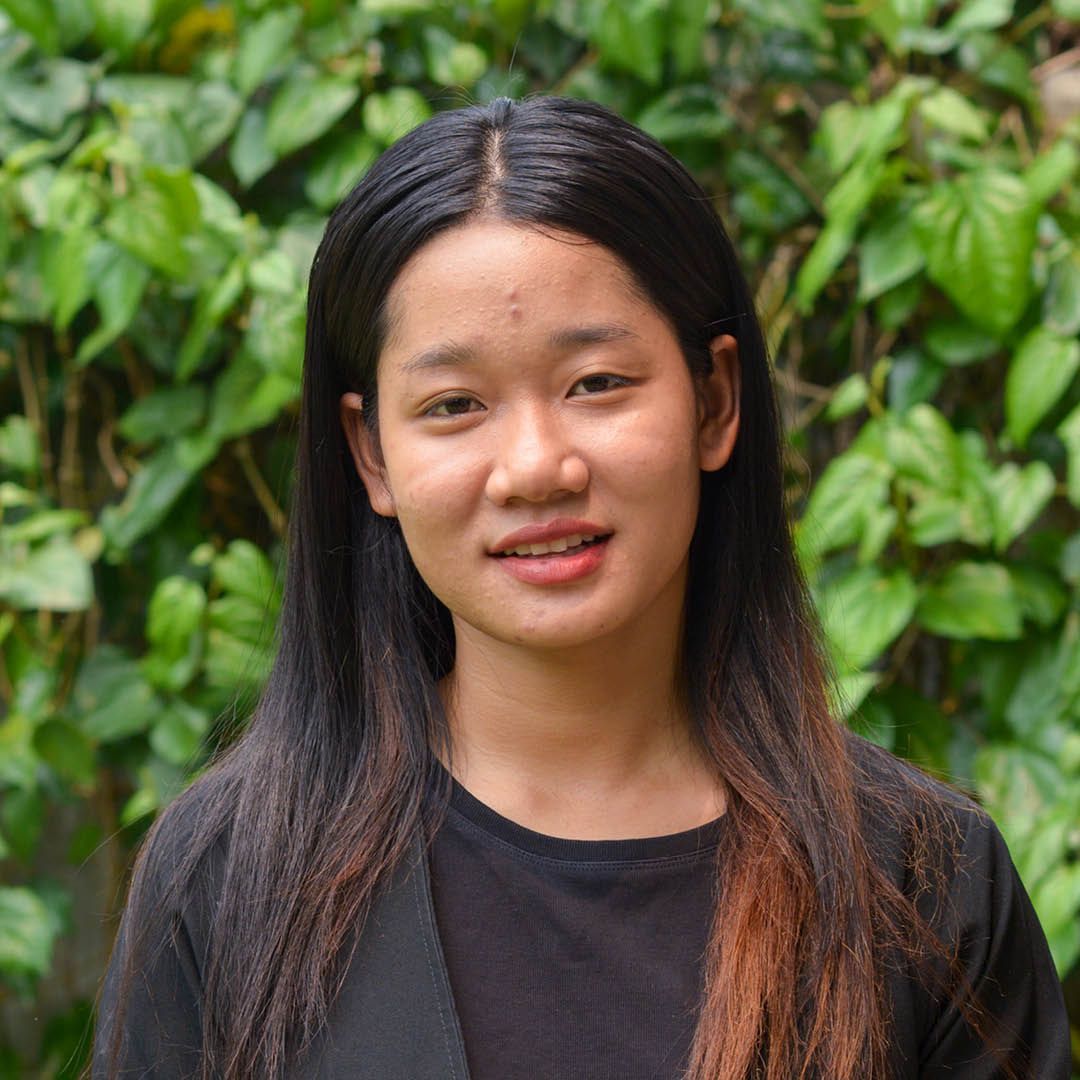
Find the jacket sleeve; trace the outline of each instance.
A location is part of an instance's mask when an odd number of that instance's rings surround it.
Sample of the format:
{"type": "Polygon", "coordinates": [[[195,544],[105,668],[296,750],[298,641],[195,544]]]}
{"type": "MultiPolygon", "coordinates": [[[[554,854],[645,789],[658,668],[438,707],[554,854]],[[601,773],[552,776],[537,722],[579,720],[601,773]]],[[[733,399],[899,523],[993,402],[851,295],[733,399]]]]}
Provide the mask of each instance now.
{"type": "Polygon", "coordinates": [[[126,910],[99,999],[92,1068],[92,1080],[192,1080],[200,1074],[202,1041],[201,988],[193,946],[183,921],[176,921],[164,941],[139,947],[132,970],[125,970],[135,942],[146,926],[138,911],[126,910]]]}
{"type": "Polygon", "coordinates": [[[944,907],[951,937],[957,944],[960,967],[980,1007],[991,1048],[976,1033],[953,1003],[928,1007],[920,1052],[921,1080],[1005,1080],[1011,1073],[1019,1080],[1069,1080],[1071,1059],[1069,1029],[1061,985],[1043,932],[999,830],[982,812],[972,807],[964,814],[965,824],[962,857],[953,880],[953,894],[944,907]]]}
{"type": "Polygon", "coordinates": [[[99,998],[92,1062],[92,1080],[192,1080],[201,1075],[203,1056],[203,972],[214,892],[209,863],[221,860],[203,860],[196,875],[182,888],[171,880],[191,841],[190,807],[173,805],[148,841],[147,851],[139,861],[99,998]]]}

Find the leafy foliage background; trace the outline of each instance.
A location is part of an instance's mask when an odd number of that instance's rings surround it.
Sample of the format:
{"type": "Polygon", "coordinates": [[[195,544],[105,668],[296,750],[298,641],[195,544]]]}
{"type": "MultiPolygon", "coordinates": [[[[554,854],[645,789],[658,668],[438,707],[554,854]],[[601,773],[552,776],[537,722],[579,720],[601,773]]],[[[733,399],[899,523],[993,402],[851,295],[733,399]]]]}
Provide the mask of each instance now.
{"type": "Polygon", "coordinates": [[[90,1004],[106,954],[131,846],[160,807],[249,709],[271,662],[302,350],[305,274],[327,213],[385,145],[436,110],[541,90],[600,99],[660,138],[700,176],[738,240],[769,335],[790,436],[790,493],[800,554],[818,599],[836,664],[838,708],[863,732],[973,791],[999,821],[1048,936],[1077,1019],[1080,948],[1080,364],[1079,0],[291,0],[0,0],[0,675],[0,1075],[75,1076],[83,1063],[90,1004]]]}

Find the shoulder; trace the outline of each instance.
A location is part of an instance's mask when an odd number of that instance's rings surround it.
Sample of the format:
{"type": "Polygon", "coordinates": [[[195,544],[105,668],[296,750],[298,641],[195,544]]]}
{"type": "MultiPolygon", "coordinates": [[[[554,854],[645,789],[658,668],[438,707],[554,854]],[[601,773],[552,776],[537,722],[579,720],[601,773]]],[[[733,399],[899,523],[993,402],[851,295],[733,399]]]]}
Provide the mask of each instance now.
{"type": "Polygon", "coordinates": [[[1011,1075],[1056,1079],[1068,1076],[1068,1028],[1061,988],[1045,936],[999,829],[987,813],[966,795],[855,735],[848,742],[867,843],[875,859],[945,949],[912,957],[907,979],[890,978],[891,1008],[898,1025],[897,1043],[907,1040],[909,1061],[918,1061],[919,1077],[951,1077],[980,1080],[1011,1075]],[[996,1054],[986,1052],[991,1043],[999,1048],[996,1054]]]}
{"type": "Polygon", "coordinates": [[[151,937],[160,937],[162,920],[174,930],[182,922],[191,937],[205,938],[215,900],[220,891],[227,864],[232,821],[235,813],[235,797],[227,777],[213,770],[198,778],[162,810],[142,841],[135,859],[125,911],[125,921],[140,927],[160,927],[151,937]]]}
{"type": "Polygon", "coordinates": [[[973,859],[997,861],[1002,854],[1008,859],[1004,841],[992,818],[968,795],[850,731],[845,737],[865,839],[875,856],[891,869],[909,868],[913,862],[927,863],[950,876],[958,872],[973,859]]]}

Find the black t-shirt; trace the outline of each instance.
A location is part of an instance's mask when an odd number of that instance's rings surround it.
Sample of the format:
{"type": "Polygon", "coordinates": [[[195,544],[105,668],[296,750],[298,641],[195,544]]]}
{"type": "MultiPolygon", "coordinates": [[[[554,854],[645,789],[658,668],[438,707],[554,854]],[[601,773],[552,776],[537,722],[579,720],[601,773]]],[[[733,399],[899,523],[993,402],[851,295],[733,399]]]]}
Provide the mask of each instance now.
{"type": "Polygon", "coordinates": [[[499,815],[455,783],[448,817],[437,835],[431,851],[431,878],[437,921],[464,1040],[472,1080],[499,1080],[526,1075],[553,1080],[608,1077],[624,1080],[669,1080],[682,1074],[693,1034],[701,988],[702,956],[707,943],[714,900],[716,847],[724,819],[675,835],[631,840],[585,841],[554,838],[528,830],[499,815]]]}
{"type": "MultiPolygon", "coordinates": [[[[502,817],[455,783],[448,816],[431,849],[432,889],[439,930],[464,1039],[471,1080],[504,1080],[525,1076],[556,1080],[675,1080],[682,1074],[693,1033],[717,878],[716,847],[726,819],[677,835],[634,840],[582,841],[543,836],[502,817]]],[[[954,878],[961,964],[986,1005],[1012,1034],[1008,1058],[1026,1080],[1068,1080],[1069,1045],[1061,990],[1043,935],[996,825],[949,789],[930,784],[959,811],[964,869],[954,878]]],[[[996,1080],[1004,1074],[952,1006],[938,1007],[906,972],[888,975],[892,1019],[891,1066],[895,1077],[925,1080],[996,1080]]],[[[882,847],[891,877],[902,885],[905,871],[887,842],[882,847]]],[[[927,898],[926,910],[938,907],[937,898],[927,898]]]]}
{"type": "MultiPolygon", "coordinates": [[[[462,1078],[466,1058],[471,1080],[677,1080],[692,1036],[714,885],[724,872],[714,859],[727,819],[675,836],[621,841],[575,841],[542,836],[501,817],[456,786],[448,815],[429,852],[430,874],[411,872],[381,922],[369,920],[324,1033],[316,1065],[299,1064],[289,1077],[394,1080],[462,1078]],[[423,1056],[434,1045],[457,1067],[429,1066],[443,1054],[423,1056]],[[413,1043],[425,1045],[416,1051],[424,1069],[409,1064],[413,1043]]],[[[997,1039],[1001,1052],[1025,1080],[1069,1080],[1069,1034],[1060,985],[1041,929],[995,825],[972,805],[941,785],[931,784],[955,816],[961,849],[947,897],[923,896],[925,912],[953,911],[941,934],[956,944],[964,974],[986,1008],[1012,1035],[997,1039]]],[[[109,1071],[103,1032],[114,1015],[120,957],[151,912],[128,908],[102,994],[93,1076],[185,1080],[199,1073],[202,1014],[202,979],[208,955],[215,893],[228,848],[222,843],[215,864],[187,902],[174,912],[175,931],[134,979],[123,1025],[125,1045],[118,1073],[109,1071]]],[[[934,998],[911,971],[889,972],[891,1080],[1002,1080],[997,1058],[975,1038],[953,1004],[934,998]]],[[[198,788],[166,819],[145,866],[151,899],[185,847],[198,802],[198,788]]],[[[882,865],[897,884],[907,888],[903,841],[885,808],[871,838],[882,865]]],[[[868,759],[908,774],[912,785],[932,783],[875,750],[868,759]]]]}

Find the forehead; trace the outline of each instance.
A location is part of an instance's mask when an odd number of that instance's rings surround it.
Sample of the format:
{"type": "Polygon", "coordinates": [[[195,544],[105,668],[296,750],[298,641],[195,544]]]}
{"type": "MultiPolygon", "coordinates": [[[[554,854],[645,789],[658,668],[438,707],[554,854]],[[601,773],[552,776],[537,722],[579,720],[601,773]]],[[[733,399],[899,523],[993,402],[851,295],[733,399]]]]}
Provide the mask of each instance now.
{"type": "Polygon", "coordinates": [[[455,227],[430,240],[411,257],[396,278],[388,294],[384,354],[415,343],[413,339],[437,333],[447,337],[491,333],[503,329],[547,326],[565,321],[568,316],[587,314],[600,319],[657,314],[629,270],[610,250],[575,233],[534,228],[493,221],[483,221],[455,227]]]}

